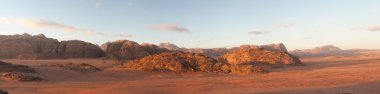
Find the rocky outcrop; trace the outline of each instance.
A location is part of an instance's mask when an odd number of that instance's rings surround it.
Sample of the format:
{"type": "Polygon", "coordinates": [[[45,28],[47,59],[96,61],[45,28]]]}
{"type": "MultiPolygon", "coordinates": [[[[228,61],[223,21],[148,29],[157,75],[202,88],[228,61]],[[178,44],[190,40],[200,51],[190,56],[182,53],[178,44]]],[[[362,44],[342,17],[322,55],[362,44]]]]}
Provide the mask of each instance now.
{"type": "Polygon", "coordinates": [[[116,60],[132,60],[144,57],[150,55],[162,53],[167,52],[171,52],[168,50],[163,48],[159,48],[158,46],[151,44],[144,44],[140,45],[137,43],[133,41],[125,40],[118,40],[107,45],[106,54],[106,58],[116,60]]]}
{"type": "Polygon", "coordinates": [[[283,43],[278,43],[280,44],[276,44],[260,45],[261,46],[255,45],[242,45],[239,47],[234,47],[230,49],[232,51],[242,49],[258,49],[260,48],[269,50],[274,51],[278,51],[287,53],[288,52],[287,49],[283,43]]]}
{"type": "Polygon", "coordinates": [[[47,59],[70,58],[97,58],[105,56],[103,52],[100,48],[93,44],[81,41],[76,40],[59,42],[58,40],[50,38],[46,38],[43,34],[33,36],[25,33],[26,34],[20,35],[0,35],[0,58],[3,59],[11,59],[15,58],[20,59],[47,59]]]}
{"type": "Polygon", "coordinates": [[[42,81],[43,79],[39,77],[26,75],[19,73],[10,72],[6,73],[3,73],[0,77],[1,80],[8,81],[42,81]]]}
{"type": "Polygon", "coordinates": [[[242,64],[251,64],[255,63],[260,64],[281,65],[297,65],[301,64],[301,61],[296,57],[284,52],[278,51],[274,51],[263,48],[252,48],[248,49],[240,49],[233,51],[230,52],[224,55],[223,58],[226,59],[229,64],[237,65],[242,64]]]}
{"type": "Polygon", "coordinates": [[[34,69],[27,66],[21,65],[16,65],[9,63],[7,63],[0,61],[0,72],[20,72],[35,73],[36,71],[34,69]]]}
{"type": "Polygon", "coordinates": [[[104,56],[105,54],[99,47],[93,44],[82,41],[76,40],[72,40],[68,41],[62,41],[58,47],[57,51],[59,56],[61,56],[65,58],[99,58],[104,56]]]}
{"type": "Polygon", "coordinates": [[[149,56],[136,60],[129,62],[123,65],[127,68],[127,69],[145,71],[159,71],[180,72],[198,72],[219,73],[239,73],[243,72],[248,74],[255,73],[261,73],[265,71],[261,68],[257,66],[250,66],[252,65],[247,66],[237,66],[226,64],[228,63],[220,62],[210,57],[200,54],[191,53],[183,52],[172,52],[170,53],[163,53],[149,56]],[[247,69],[242,71],[240,67],[246,67],[242,69],[247,69]]]}
{"type": "Polygon", "coordinates": [[[168,49],[172,51],[177,51],[184,52],[197,53],[202,54],[213,57],[214,58],[218,58],[229,52],[241,49],[258,49],[260,48],[269,50],[274,51],[278,51],[286,53],[288,53],[287,49],[283,43],[276,44],[260,45],[262,46],[254,45],[242,45],[239,47],[234,47],[229,49],[227,48],[212,48],[208,49],[196,48],[180,48],[174,44],[168,43],[163,43],[159,44],[160,49],[161,48],[165,48],[168,49]]]}

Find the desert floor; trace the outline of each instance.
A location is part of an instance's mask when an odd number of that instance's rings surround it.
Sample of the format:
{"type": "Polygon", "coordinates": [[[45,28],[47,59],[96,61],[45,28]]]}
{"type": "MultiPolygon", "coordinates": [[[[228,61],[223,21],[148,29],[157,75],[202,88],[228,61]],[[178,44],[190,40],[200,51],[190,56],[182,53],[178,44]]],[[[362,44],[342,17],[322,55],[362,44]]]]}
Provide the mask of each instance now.
{"type": "Polygon", "coordinates": [[[0,89],[6,90],[11,94],[174,94],[195,94],[249,94],[380,94],[380,58],[367,56],[351,57],[331,56],[320,58],[303,58],[304,66],[294,66],[274,69],[270,69],[271,72],[266,74],[244,75],[228,75],[200,73],[162,73],[144,72],[128,71],[121,68],[116,68],[112,67],[112,61],[108,61],[96,59],[79,59],[57,60],[1,60],[3,61],[18,64],[27,65],[35,68],[46,81],[38,82],[10,82],[0,81],[0,89]],[[94,65],[103,69],[103,71],[92,73],[86,73],[58,68],[46,67],[40,66],[41,64],[52,63],[71,63],[86,63],[94,65]]]}

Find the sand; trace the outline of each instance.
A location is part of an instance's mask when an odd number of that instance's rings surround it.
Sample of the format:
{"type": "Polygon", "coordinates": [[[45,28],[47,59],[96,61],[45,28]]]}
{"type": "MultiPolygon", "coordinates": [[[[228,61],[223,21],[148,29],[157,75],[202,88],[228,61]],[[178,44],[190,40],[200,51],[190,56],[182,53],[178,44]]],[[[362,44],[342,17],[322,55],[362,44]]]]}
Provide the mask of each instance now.
{"type": "Polygon", "coordinates": [[[129,71],[122,68],[114,67],[115,63],[111,61],[96,59],[78,59],[56,60],[2,60],[4,61],[16,64],[28,65],[36,69],[46,80],[41,82],[12,82],[0,81],[0,89],[6,90],[11,94],[378,94],[380,91],[380,59],[379,57],[339,57],[329,56],[331,57],[313,58],[303,58],[304,66],[298,66],[270,69],[271,73],[254,75],[234,75],[220,74],[196,73],[161,73],[147,72],[129,71]],[[92,73],[87,73],[59,68],[41,66],[39,65],[49,63],[87,63],[103,69],[103,71],[92,73]]]}

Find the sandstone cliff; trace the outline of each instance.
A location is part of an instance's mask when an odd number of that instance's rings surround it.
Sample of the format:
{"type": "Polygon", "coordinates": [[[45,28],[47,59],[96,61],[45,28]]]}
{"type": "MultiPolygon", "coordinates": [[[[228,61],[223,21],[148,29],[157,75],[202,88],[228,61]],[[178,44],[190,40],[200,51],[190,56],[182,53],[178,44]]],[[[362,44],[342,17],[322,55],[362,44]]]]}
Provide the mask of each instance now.
{"type": "Polygon", "coordinates": [[[301,61],[296,57],[289,54],[285,52],[278,51],[274,51],[263,48],[249,48],[247,49],[238,49],[230,52],[224,55],[222,58],[226,59],[229,64],[233,64],[237,65],[242,64],[252,64],[256,63],[261,64],[280,65],[297,65],[301,64],[301,61]]]}

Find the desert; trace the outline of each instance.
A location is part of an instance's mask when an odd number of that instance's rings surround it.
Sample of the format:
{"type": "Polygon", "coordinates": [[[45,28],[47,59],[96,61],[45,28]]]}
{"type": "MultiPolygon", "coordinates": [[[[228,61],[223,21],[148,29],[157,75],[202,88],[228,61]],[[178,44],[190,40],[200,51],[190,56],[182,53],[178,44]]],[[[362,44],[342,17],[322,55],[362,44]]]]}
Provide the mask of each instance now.
{"type": "MultiPolygon", "coordinates": [[[[204,51],[208,54],[203,54],[202,51],[187,50],[187,48],[174,49],[168,50],[166,46],[157,46],[153,44],[139,44],[135,42],[126,40],[119,40],[114,42],[106,43],[107,46],[89,47],[80,45],[92,45],[75,41],[72,42],[81,44],[75,44],[72,48],[62,51],[58,50],[45,53],[45,51],[33,50],[43,46],[27,46],[30,45],[51,45],[46,43],[41,43],[38,41],[51,40],[40,35],[34,35],[25,34],[21,35],[12,35],[5,38],[0,43],[16,40],[13,44],[23,43],[23,49],[31,49],[31,51],[22,52],[18,53],[24,57],[33,57],[35,53],[43,56],[47,56],[52,54],[56,54],[54,58],[45,57],[31,58],[20,58],[17,53],[10,56],[5,56],[1,59],[0,68],[1,77],[0,84],[0,89],[12,94],[66,94],[70,93],[77,94],[162,94],[194,94],[192,93],[203,94],[215,93],[222,94],[304,94],[376,94],[376,87],[380,85],[380,78],[377,72],[380,72],[380,51],[374,50],[341,50],[340,48],[330,45],[317,48],[319,50],[300,50],[288,51],[283,44],[273,44],[261,46],[251,45],[244,45],[229,49],[223,49],[227,51],[221,54],[219,50],[214,50],[204,51]],[[33,42],[20,42],[31,37],[33,41],[34,37],[43,38],[33,42]],[[30,56],[25,55],[26,52],[31,53],[30,56]],[[71,54],[59,54],[63,52],[67,52],[71,54]],[[96,57],[92,54],[101,55],[96,57]],[[77,46],[83,49],[76,49],[77,46]],[[210,51],[215,54],[210,55],[210,51]],[[76,51],[70,52],[71,49],[76,51]]],[[[14,50],[7,47],[0,47],[1,54],[6,55],[9,51],[14,50]]],[[[56,48],[61,48],[60,42],[55,42],[56,48]]]]}
{"type": "Polygon", "coordinates": [[[0,0],[0,94],[380,94],[380,23],[379,0],[0,0]]]}

